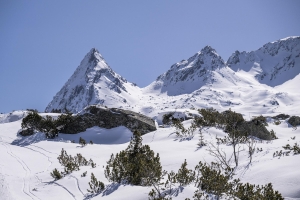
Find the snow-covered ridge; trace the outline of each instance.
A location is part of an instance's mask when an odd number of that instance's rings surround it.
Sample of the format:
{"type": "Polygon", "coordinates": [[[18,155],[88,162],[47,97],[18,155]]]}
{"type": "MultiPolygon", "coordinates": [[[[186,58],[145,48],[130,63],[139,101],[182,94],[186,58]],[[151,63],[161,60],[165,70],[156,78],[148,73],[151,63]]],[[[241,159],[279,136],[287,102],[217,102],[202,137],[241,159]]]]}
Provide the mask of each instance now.
{"type": "Polygon", "coordinates": [[[300,73],[300,36],[295,36],[286,38],[272,42],[266,44],[262,47],[255,51],[247,52],[243,51],[243,52],[236,51],[229,58],[226,64],[230,67],[235,71],[243,70],[250,73],[261,83],[266,84],[273,87],[282,84],[287,81],[293,78],[300,73]]]}
{"type": "Polygon", "coordinates": [[[218,71],[222,68],[226,67],[225,63],[221,57],[217,54],[216,50],[209,46],[205,46],[202,50],[198,52],[187,60],[183,60],[171,66],[170,70],[165,73],[161,75],[157,78],[155,83],[152,83],[154,90],[160,90],[161,93],[167,92],[168,94],[173,96],[185,93],[190,93],[201,87],[206,84],[210,84],[215,81],[213,77],[213,71],[218,71]]]}
{"type": "MultiPolygon", "coordinates": [[[[295,78],[300,72],[300,36],[295,36],[268,43],[264,45],[256,51],[246,52],[235,51],[226,63],[214,49],[208,45],[187,60],[183,60],[172,65],[169,70],[161,75],[153,82],[145,88],[139,88],[135,84],[131,83],[111,69],[99,52],[93,48],[85,57],[72,76],[49,104],[46,109],[46,113],[54,109],[67,109],[75,113],[80,111],[89,105],[98,104],[135,111],[156,118],[161,112],[172,111],[177,109],[181,109],[205,107],[215,107],[219,110],[225,110],[230,107],[242,112],[246,106],[251,112],[264,113],[269,113],[280,112],[283,108],[295,113],[295,108],[300,108],[298,101],[299,92],[293,89],[292,93],[282,87],[273,87],[282,85],[290,80],[295,78]]],[[[294,83],[298,81],[291,81],[294,83]]]]}

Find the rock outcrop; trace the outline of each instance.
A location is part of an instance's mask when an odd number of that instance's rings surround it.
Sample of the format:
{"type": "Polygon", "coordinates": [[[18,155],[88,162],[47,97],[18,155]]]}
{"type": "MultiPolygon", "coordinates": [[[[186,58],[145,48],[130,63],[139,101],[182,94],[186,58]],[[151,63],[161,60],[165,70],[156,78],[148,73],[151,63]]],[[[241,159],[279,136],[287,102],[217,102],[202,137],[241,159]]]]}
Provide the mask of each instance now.
{"type": "Polygon", "coordinates": [[[120,126],[124,126],[133,132],[135,130],[139,131],[142,135],[156,130],[156,128],[154,120],[144,115],[130,111],[121,109],[113,108],[104,108],[106,107],[92,105],[87,107],[82,111],[76,115],[74,115],[72,120],[61,129],[59,132],[72,134],[77,133],[84,131],[88,128],[95,126],[97,126],[108,129],[120,126]]]}

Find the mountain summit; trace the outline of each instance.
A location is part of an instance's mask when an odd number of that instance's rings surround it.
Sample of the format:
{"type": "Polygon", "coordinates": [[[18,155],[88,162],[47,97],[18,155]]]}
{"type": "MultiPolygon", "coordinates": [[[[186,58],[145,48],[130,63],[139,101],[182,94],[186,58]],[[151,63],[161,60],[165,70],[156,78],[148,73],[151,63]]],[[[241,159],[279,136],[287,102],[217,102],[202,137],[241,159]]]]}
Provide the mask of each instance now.
{"type": "Polygon", "coordinates": [[[226,65],[223,59],[217,54],[216,50],[209,46],[205,46],[202,50],[198,52],[193,56],[186,60],[181,61],[172,65],[170,69],[165,73],[159,76],[156,81],[151,84],[154,90],[158,91],[162,93],[166,92],[169,95],[175,95],[191,93],[192,92],[207,84],[212,84],[218,80],[214,78],[219,74],[222,74],[229,70],[230,70],[226,65]]]}
{"type": "Polygon", "coordinates": [[[102,56],[96,48],[92,48],[88,54],[84,58],[73,74],[70,78],[56,95],[46,108],[46,112],[50,112],[54,109],[66,110],[65,109],[73,112],[77,112],[81,110],[85,107],[92,104],[102,104],[109,99],[111,103],[122,102],[126,102],[126,99],[124,97],[128,92],[127,87],[135,87],[134,84],[129,83],[126,79],[114,72],[106,62],[102,56]]]}

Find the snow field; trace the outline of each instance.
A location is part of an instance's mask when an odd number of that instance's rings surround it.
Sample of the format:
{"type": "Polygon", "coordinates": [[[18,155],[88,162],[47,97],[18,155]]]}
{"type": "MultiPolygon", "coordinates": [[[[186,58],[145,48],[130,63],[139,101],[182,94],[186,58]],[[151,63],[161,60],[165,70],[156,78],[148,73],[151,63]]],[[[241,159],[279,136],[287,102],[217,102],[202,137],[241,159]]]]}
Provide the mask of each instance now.
{"type": "MultiPolygon", "coordinates": [[[[75,135],[61,134],[55,140],[47,140],[41,132],[21,140],[17,133],[20,128],[21,120],[15,122],[0,124],[0,161],[0,193],[2,199],[89,199],[88,193],[90,174],[94,173],[97,179],[105,183],[106,190],[92,199],[146,199],[151,187],[145,187],[115,184],[107,181],[104,175],[104,168],[112,153],[116,154],[126,148],[132,134],[126,127],[120,127],[108,130],[96,127],[91,128],[84,132],[75,135]],[[55,168],[62,172],[63,168],[56,159],[63,147],[70,156],[80,153],[87,159],[92,159],[97,165],[96,169],[86,165],[61,179],[55,182],[49,173],[55,168]],[[78,143],[79,136],[88,141],[93,140],[94,144],[81,147],[78,143]],[[86,177],[81,177],[84,171],[88,171],[86,177]],[[74,139],[76,143],[70,143],[74,139]]],[[[262,148],[262,152],[256,151],[250,165],[246,145],[241,145],[244,150],[240,153],[239,164],[234,178],[240,178],[242,182],[262,185],[271,182],[274,188],[280,192],[288,199],[300,199],[300,172],[299,168],[300,162],[300,155],[294,155],[278,157],[273,157],[273,152],[283,150],[282,145],[300,143],[300,130],[290,127],[284,119],[280,125],[274,125],[270,119],[268,129],[273,129],[279,139],[268,142],[264,141],[256,143],[256,148],[262,148]],[[290,138],[296,136],[295,140],[290,138]]],[[[197,145],[199,137],[197,132],[192,139],[181,139],[174,136],[175,128],[160,128],[143,136],[143,144],[148,144],[155,153],[159,153],[162,166],[164,170],[177,172],[184,160],[187,160],[188,168],[193,169],[200,161],[209,163],[216,160],[208,152],[206,146],[199,149],[197,145]]],[[[203,135],[206,142],[216,144],[216,137],[222,137],[226,135],[222,130],[214,128],[204,128],[203,135]]],[[[192,198],[195,188],[192,183],[181,191],[178,187],[173,199],[192,198]]],[[[224,144],[220,146],[228,156],[232,153],[232,147],[224,144]]],[[[183,121],[184,126],[189,127],[192,120],[183,121]]]]}

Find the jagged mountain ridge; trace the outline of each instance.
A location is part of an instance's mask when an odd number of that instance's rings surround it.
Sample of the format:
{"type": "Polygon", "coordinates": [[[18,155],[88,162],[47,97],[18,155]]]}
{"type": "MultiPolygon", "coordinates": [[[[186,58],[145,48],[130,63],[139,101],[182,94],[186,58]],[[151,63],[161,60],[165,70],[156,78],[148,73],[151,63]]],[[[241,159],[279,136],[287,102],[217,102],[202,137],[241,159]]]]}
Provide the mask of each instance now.
{"type": "Polygon", "coordinates": [[[192,92],[200,88],[204,85],[208,84],[212,84],[219,80],[214,77],[218,74],[226,74],[229,69],[226,65],[223,59],[217,54],[216,50],[209,46],[205,46],[202,50],[198,52],[187,60],[183,60],[171,66],[170,70],[163,74],[158,77],[155,82],[151,84],[152,88],[162,93],[167,92],[167,94],[173,96],[183,94],[187,94],[192,92]]]}
{"type": "Polygon", "coordinates": [[[163,110],[196,107],[220,107],[220,109],[228,109],[229,106],[246,106],[253,110],[253,105],[260,105],[265,107],[263,110],[267,112],[274,112],[281,105],[293,105],[293,98],[288,94],[281,91],[273,90],[274,83],[282,83],[296,76],[299,72],[300,63],[299,56],[299,37],[291,37],[266,44],[256,51],[248,52],[236,52],[225,62],[212,47],[207,46],[190,58],[176,63],[165,73],[161,75],[153,82],[145,88],[140,88],[129,82],[110,68],[96,49],[92,49],[83,60],[72,76],[61,90],[57,94],[47,107],[45,111],[49,112],[53,109],[62,109],[66,108],[73,112],[78,112],[88,105],[95,104],[102,104],[111,107],[117,107],[132,110],[153,116],[163,110]],[[252,98],[253,95],[263,95],[263,100],[252,98]],[[282,68],[274,68],[274,63],[281,63],[282,68]],[[275,69],[278,69],[276,75],[270,75],[275,69]],[[268,80],[272,76],[272,81],[268,80]],[[286,59],[289,55],[290,59],[286,59]]]}
{"type": "Polygon", "coordinates": [[[296,75],[300,73],[300,37],[297,36],[285,38],[274,42],[267,43],[262,47],[255,51],[247,52],[243,51],[243,52],[236,51],[229,58],[226,64],[230,67],[235,71],[242,70],[252,73],[259,82],[273,87],[282,84],[288,80],[293,79],[296,75]],[[281,73],[284,76],[280,76],[281,73]]]}

